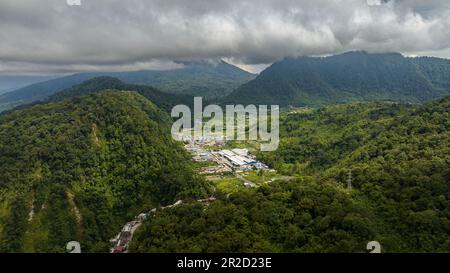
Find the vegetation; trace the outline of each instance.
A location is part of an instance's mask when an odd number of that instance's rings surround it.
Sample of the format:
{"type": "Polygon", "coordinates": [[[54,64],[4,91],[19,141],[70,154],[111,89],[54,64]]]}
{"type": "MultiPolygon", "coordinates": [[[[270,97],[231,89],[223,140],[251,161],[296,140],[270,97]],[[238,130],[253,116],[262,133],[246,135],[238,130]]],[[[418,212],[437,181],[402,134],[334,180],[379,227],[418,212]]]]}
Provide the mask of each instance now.
{"type": "Polygon", "coordinates": [[[231,175],[222,175],[224,176],[217,177],[217,179],[211,181],[211,183],[217,191],[225,194],[234,193],[244,189],[245,188],[242,181],[235,177],[231,175]]]}
{"type": "MultiPolygon", "coordinates": [[[[200,61],[186,62],[176,62],[184,67],[180,69],[169,70],[162,72],[157,72],[150,76],[144,74],[140,78],[136,78],[133,83],[153,86],[165,92],[175,94],[184,94],[200,96],[206,99],[212,99],[225,97],[241,85],[255,78],[255,75],[236,67],[221,60],[217,62],[200,61]]],[[[129,82],[126,78],[118,77],[124,81],[129,82]]]]}
{"type": "Polygon", "coordinates": [[[202,205],[194,204],[160,212],[156,217],[150,219],[137,233],[130,249],[135,252],[283,252],[363,252],[368,241],[376,238],[377,231],[370,208],[363,199],[354,194],[350,195],[341,187],[328,183],[318,183],[308,180],[290,182],[283,182],[263,186],[257,190],[244,190],[231,194],[229,198],[215,203],[206,209],[202,205]]]}
{"type": "MultiPolygon", "coordinates": [[[[450,120],[450,97],[423,104],[376,102],[339,104],[317,109],[300,108],[281,114],[279,149],[273,152],[256,154],[258,158],[277,170],[277,174],[249,172],[241,174],[261,187],[245,188],[242,181],[231,175],[207,182],[197,175],[195,170],[206,165],[192,162],[180,143],[175,143],[170,136],[170,118],[165,111],[182,96],[167,95],[150,88],[131,86],[110,78],[99,78],[67,90],[50,98],[47,102],[0,115],[0,252],[63,252],[66,241],[79,240],[85,252],[105,252],[110,246],[109,241],[124,223],[140,212],[183,199],[183,205],[158,211],[144,223],[133,237],[130,251],[139,252],[364,252],[368,241],[378,240],[384,252],[450,252],[450,147],[449,142],[450,120]],[[195,200],[211,196],[213,190],[217,201],[201,203],[195,200]],[[105,88],[129,88],[139,92],[113,91],[99,91],[105,88]]],[[[417,83],[417,90],[401,91],[399,85],[409,86],[407,74],[396,74],[389,69],[389,91],[398,90],[387,97],[415,101],[427,100],[445,92],[448,81],[431,70],[445,71],[446,63],[435,59],[407,59],[395,54],[374,56],[363,53],[353,53],[334,58],[337,67],[350,58],[352,67],[360,62],[380,62],[380,66],[369,66],[381,70],[386,65],[422,71],[421,77],[432,75],[426,82],[417,83]],[[406,82],[394,83],[392,76],[405,77],[406,82]]],[[[364,83],[348,82],[343,70],[341,81],[355,87],[382,86],[383,73],[377,74],[377,79],[364,83]]],[[[246,147],[255,152],[258,142],[229,142],[225,147],[246,147]]],[[[365,98],[381,99],[373,90],[365,98]]],[[[316,62],[305,58],[302,62],[316,62]]],[[[355,99],[353,92],[347,99],[355,99]]]]}
{"type": "Polygon", "coordinates": [[[283,177],[275,173],[277,172],[272,172],[261,170],[255,171],[257,170],[253,170],[251,171],[247,171],[243,172],[242,176],[246,179],[258,185],[271,182],[276,180],[283,179],[283,177]]]}
{"type": "Polygon", "coordinates": [[[65,252],[65,244],[71,240],[80,241],[84,252],[108,251],[109,241],[125,222],[144,210],[160,205],[171,204],[176,199],[187,199],[207,196],[206,184],[193,171],[189,156],[179,143],[175,143],[169,134],[170,118],[144,97],[133,92],[106,91],[61,102],[39,105],[0,116],[0,195],[0,252],[65,252]]]}
{"type": "Polygon", "coordinates": [[[140,94],[149,100],[161,109],[162,109],[169,113],[174,106],[180,104],[188,105],[189,106],[193,104],[193,97],[188,95],[175,95],[162,92],[150,86],[126,84],[116,78],[106,77],[99,77],[84,82],[80,84],[64,90],[49,97],[47,101],[54,102],[60,101],[89,94],[98,92],[109,89],[118,90],[134,91],[140,94]]]}
{"type": "MultiPolygon", "coordinates": [[[[196,95],[209,99],[226,96],[242,84],[248,82],[256,76],[237,67],[222,61],[216,63],[203,61],[196,62],[178,62],[179,68],[166,70],[151,70],[120,72],[112,72],[80,73],[30,85],[23,88],[0,95],[0,112],[11,109],[18,106],[46,100],[49,97],[61,91],[95,78],[100,77],[114,77],[127,84],[138,85],[152,86],[167,93],[187,95],[191,96],[196,95]]],[[[131,90],[135,90],[138,87],[134,86],[131,90]]],[[[116,90],[117,87],[108,87],[116,90]]],[[[140,91],[145,89],[141,86],[140,91]]],[[[128,88],[119,90],[130,90],[128,88]]]]}
{"type": "Polygon", "coordinates": [[[439,98],[449,94],[450,90],[450,84],[448,78],[448,72],[450,68],[450,61],[434,58],[406,58],[397,53],[383,54],[370,54],[363,52],[351,52],[329,57],[313,57],[287,58],[274,64],[264,71],[255,79],[243,85],[222,101],[226,103],[261,104],[277,104],[281,106],[321,106],[337,103],[361,101],[389,101],[417,103],[439,98]]]}
{"type": "Polygon", "coordinates": [[[450,97],[423,105],[390,104],[382,103],[362,103],[336,106],[284,115],[281,124],[281,144],[277,151],[269,153],[260,153],[259,157],[282,173],[299,177],[295,180],[274,182],[252,190],[241,190],[227,196],[217,191],[220,200],[208,207],[196,204],[164,211],[147,221],[133,240],[132,251],[140,252],[364,252],[366,244],[373,240],[379,241],[384,252],[450,252],[450,150],[448,137],[450,129],[450,97]]]}

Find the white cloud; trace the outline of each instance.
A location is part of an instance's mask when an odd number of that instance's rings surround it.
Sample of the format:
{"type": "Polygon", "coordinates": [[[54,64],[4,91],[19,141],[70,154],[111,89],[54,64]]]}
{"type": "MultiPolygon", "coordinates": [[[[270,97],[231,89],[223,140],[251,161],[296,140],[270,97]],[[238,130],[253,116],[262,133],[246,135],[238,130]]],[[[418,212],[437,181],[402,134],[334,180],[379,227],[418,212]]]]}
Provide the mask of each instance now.
{"type": "Polygon", "coordinates": [[[370,6],[366,0],[246,0],[188,0],[84,0],[81,6],[68,6],[64,0],[1,0],[0,8],[0,71],[13,70],[21,71],[36,70],[67,71],[149,68],[158,63],[168,63],[172,60],[183,59],[228,58],[241,65],[248,67],[269,63],[287,56],[331,54],[356,49],[381,52],[396,51],[407,53],[433,52],[438,55],[440,51],[446,56],[450,43],[450,0],[425,1],[413,0],[381,0],[370,6]]]}

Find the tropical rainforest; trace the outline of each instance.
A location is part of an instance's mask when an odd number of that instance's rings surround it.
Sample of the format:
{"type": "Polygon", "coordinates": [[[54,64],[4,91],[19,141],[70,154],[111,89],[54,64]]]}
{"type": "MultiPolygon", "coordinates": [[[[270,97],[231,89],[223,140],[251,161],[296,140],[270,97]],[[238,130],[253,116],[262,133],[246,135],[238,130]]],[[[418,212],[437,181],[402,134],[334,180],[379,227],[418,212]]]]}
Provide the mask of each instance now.
{"type": "Polygon", "coordinates": [[[83,252],[108,252],[113,238],[125,223],[141,212],[183,200],[183,205],[158,211],[143,223],[134,234],[129,248],[130,252],[365,252],[367,242],[376,240],[381,244],[383,252],[450,252],[450,105],[448,73],[449,61],[432,58],[405,58],[398,54],[370,54],[359,52],[329,58],[286,59],[274,64],[255,79],[237,89],[228,99],[244,103],[280,104],[284,106],[280,119],[280,146],[275,152],[257,152],[258,158],[282,175],[293,179],[272,181],[257,188],[241,188],[231,193],[216,187],[199,174],[191,157],[179,142],[175,142],[170,135],[171,119],[168,113],[175,104],[192,104],[192,95],[165,93],[151,87],[125,83],[110,77],[95,78],[55,93],[53,89],[41,100],[0,114],[0,252],[65,252],[66,242],[76,240],[82,244],[83,252]],[[215,201],[207,204],[196,201],[214,195],[215,201]],[[264,86],[253,101],[251,89],[264,86]],[[264,88],[280,87],[276,96],[264,88]]]}
{"type": "Polygon", "coordinates": [[[450,97],[422,105],[384,103],[361,103],[338,105],[317,109],[303,109],[283,115],[281,123],[281,143],[278,151],[258,154],[261,159],[283,173],[296,176],[296,180],[272,182],[255,190],[245,190],[229,195],[225,195],[206,209],[202,205],[196,204],[159,212],[157,216],[145,223],[132,243],[132,250],[138,252],[363,252],[368,241],[376,240],[381,243],[384,252],[450,252],[450,149],[449,144],[450,116],[450,97]]]}

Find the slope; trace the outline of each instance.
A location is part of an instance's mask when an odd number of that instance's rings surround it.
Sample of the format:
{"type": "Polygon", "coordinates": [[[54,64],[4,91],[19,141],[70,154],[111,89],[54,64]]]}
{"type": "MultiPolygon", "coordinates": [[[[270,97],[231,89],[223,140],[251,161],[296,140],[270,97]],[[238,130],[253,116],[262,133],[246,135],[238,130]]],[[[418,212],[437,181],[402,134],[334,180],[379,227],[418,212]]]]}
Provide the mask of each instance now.
{"type": "Polygon", "coordinates": [[[397,53],[381,54],[371,54],[364,52],[350,52],[344,54],[327,57],[312,57],[288,58],[275,63],[264,71],[255,79],[241,86],[228,97],[224,99],[224,102],[264,104],[278,104],[282,106],[316,106],[337,103],[356,101],[385,101],[412,102],[416,103],[438,98],[450,93],[448,84],[449,76],[450,62],[432,58],[424,60],[412,58],[406,58],[397,53]]]}
{"type": "Polygon", "coordinates": [[[285,181],[275,181],[260,188],[240,191],[229,196],[223,195],[213,204],[206,206],[193,203],[189,206],[162,211],[145,223],[134,239],[131,248],[135,252],[363,252],[368,242],[373,240],[380,241],[383,252],[450,252],[450,149],[448,136],[450,129],[450,96],[440,100],[422,105],[379,103],[361,103],[331,106],[311,111],[284,115],[281,124],[281,139],[280,148],[274,152],[259,154],[259,158],[286,174],[297,176],[297,180],[285,181]]]}
{"type": "Polygon", "coordinates": [[[107,251],[110,239],[123,223],[140,211],[161,204],[171,203],[177,198],[202,195],[206,192],[202,180],[198,179],[191,169],[189,157],[181,146],[171,139],[168,116],[143,97],[133,92],[106,91],[61,102],[44,104],[0,116],[0,203],[0,252],[62,252],[67,242],[71,240],[80,240],[84,252],[107,251]]]}
{"type": "Polygon", "coordinates": [[[126,84],[116,78],[108,77],[97,77],[59,92],[49,97],[46,101],[51,102],[55,102],[80,96],[98,92],[109,89],[133,91],[138,93],[148,99],[161,109],[165,110],[166,112],[170,112],[173,106],[180,104],[189,105],[193,104],[193,97],[189,95],[177,94],[170,94],[162,92],[150,86],[126,84]]]}

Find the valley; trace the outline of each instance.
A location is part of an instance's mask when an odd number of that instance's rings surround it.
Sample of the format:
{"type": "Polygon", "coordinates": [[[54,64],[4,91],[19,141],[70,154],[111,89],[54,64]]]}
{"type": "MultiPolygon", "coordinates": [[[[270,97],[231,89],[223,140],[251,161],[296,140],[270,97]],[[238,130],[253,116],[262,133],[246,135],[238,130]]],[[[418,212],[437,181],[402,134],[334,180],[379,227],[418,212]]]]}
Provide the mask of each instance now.
{"type": "Polygon", "coordinates": [[[244,187],[240,179],[232,175],[211,179],[217,186],[214,195],[217,200],[206,209],[194,203],[186,203],[181,207],[159,212],[140,227],[130,247],[130,252],[335,252],[364,252],[368,242],[376,240],[381,243],[384,252],[448,251],[448,203],[449,159],[448,132],[450,124],[448,119],[449,97],[423,105],[373,103],[361,103],[332,106],[315,110],[286,113],[282,115],[280,149],[270,153],[258,153],[256,157],[289,178],[257,187],[244,187]],[[351,188],[348,181],[351,171],[351,188]],[[432,233],[433,237],[425,235],[432,233]]]}
{"type": "MultiPolygon", "coordinates": [[[[84,252],[144,253],[189,252],[198,253],[221,252],[231,253],[302,252],[364,252],[368,242],[378,241],[386,252],[449,252],[450,243],[448,239],[450,218],[449,209],[450,153],[448,144],[450,97],[434,88],[424,96],[408,91],[415,98],[410,100],[405,97],[385,101],[362,96],[356,100],[299,105],[288,103],[282,109],[280,120],[280,142],[277,151],[261,152],[258,141],[226,141],[222,138],[197,138],[183,137],[178,142],[173,139],[170,130],[173,119],[168,115],[174,105],[182,104],[192,107],[192,95],[170,94],[152,87],[126,83],[110,77],[99,77],[72,86],[54,94],[41,101],[27,104],[0,114],[0,252],[65,252],[65,244],[70,241],[79,241],[84,252]]],[[[434,61],[421,60],[420,66],[433,75],[434,85],[445,90],[446,82],[432,72],[434,61]]],[[[278,102],[270,97],[261,97],[261,103],[270,104],[278,102]]],[[[247,102],[245,96],[239,96],[243,105],[247,102]]],[[[330,96],[322,94],[320,99],[325,101],[330,96]]],[[[360,57],[350,54],[339,58],[360,57]]],[[[265,77],[273,68],[257,77],[265,77]]],[[[403,60],[397,56],[384,57],[403,60]]]]}

